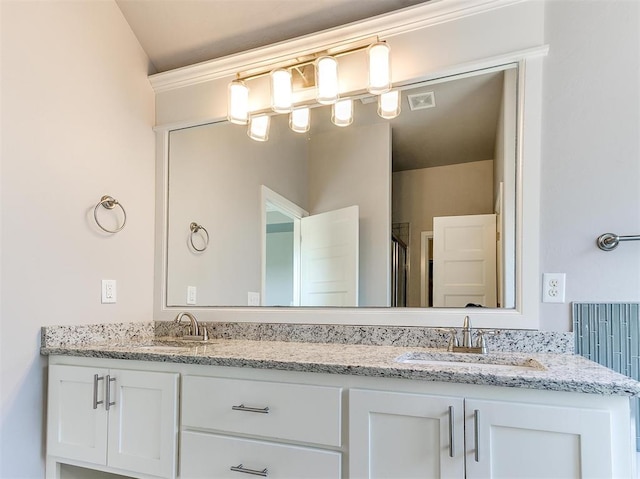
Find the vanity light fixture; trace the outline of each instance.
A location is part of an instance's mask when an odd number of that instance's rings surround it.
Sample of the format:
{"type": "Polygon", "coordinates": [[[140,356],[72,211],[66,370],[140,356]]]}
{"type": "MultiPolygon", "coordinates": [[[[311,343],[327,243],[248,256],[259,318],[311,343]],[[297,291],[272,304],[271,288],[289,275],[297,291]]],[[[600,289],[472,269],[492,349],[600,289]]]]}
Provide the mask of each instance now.
{"type": "Polygon", "coordinates": [[[304,133],[310,130],[310,108],[299,108],[291,111],[289,122],[290,127],[292,131],[300,133],[304,133]]]}
{"type": "Polygon", "coordinates": [[[370,93],[378,95],[386,92],[391,89],[390,49],[390,48],[385,42],[377,42],[372,44],[367,48],[368,60],[368,77],[369,77],[367,89],[370,93]]]}
{"type": "Polygon", "coordinates": [[[359,96],[365,89],[375,95],[385,95],[378,98],[378,113],[383,118],[393,118],[400,113],[399,92],[391,92],[390,47],[376,37],[341,45],[332,46],[322,51],[304,54],[296,58],[280,61],[274,65],[237,73],[236,78],[228,84],[228,108],[227,117],[230,122],[243,125],[249,124],[248,134],[250,138],[260,141],[267,141],[269,129],[269,114],[290,113],[289,125],[294,132],[307,132],[310,126],[310,107],[321,105],[332,105],[332,122],[339,126],[347,126],[353,122],[353,99],[341,101],[338,72],[338,57],[366,50],[368,69],[368,84],[356,87],[351,91],[341,93],[346,97],[359,96]],[[270,109],[249,111],[249,89],[246,82],[269,75],[270,97],[270,109]],[[314,92],[305,91],[311,88],[315,88],[314,92]]]}
{"type": "Polygon", "coordinates": [[[392,119],[398,116],[401,111],[401,94],[399,90],[391,90],[378,96],[378,115],[384,119],[392,119]]]}
{"type": "Polygon", "coordinates": [[[243,125],[247,125],[249,118],[249,105],[248,101],[249,97],[249,89],[243,81],[239,80],[234,80],[228,84],[228,109],[227,118],[232,123],[243,125]]]}
{"type": "Polygon", "coordinates": [[[279,113],[285,113],[291,111],[292,105],[292,74],[289,69],[279,68],[274,70],[270,73],[271,85],[271,106],[274,112],[279,113]]]}
{"type": "Polygon", "coordinates": [[[337,126],[343,127],[348,126],[353,122],[353,101],[350,99],[345,99],[337,102],[332,105],[332,122],[337,126]]]}
{"type": "Polygon", "coordinates": [[[317,92],[316,99],[319,104],[333,104],[339,99],[338,78],[338,66],[337,61],[334,57],[326,56],[322,56],[316,60],[315,66],[316,74],[316,84],[317,92]]]}
{"type": "Polygon", "coordinates": [[[259,114],[251,117],[249,122],[248,135],[251,139],[258,141],[267,141],[269,132],[270,122],[270,116],[265,114],[259,114]]]}

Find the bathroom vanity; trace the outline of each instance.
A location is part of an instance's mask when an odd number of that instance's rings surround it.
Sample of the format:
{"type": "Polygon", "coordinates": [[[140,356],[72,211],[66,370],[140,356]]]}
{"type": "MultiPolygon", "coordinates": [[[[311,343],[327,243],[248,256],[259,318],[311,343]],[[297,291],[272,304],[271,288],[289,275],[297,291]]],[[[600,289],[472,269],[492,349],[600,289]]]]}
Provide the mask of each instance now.
{"type": "Polygon", "coordinates": [[[634,452],[629,397],[640,394],[640,384],[573,354],[495,352],[484,355],[450,353],[432,348],[215,339],[202,343],[150,337],[128,340],[121,337],[106,342],[71,344],[43,343],[42,353],[49,355],[47,477],[64,477],[69,466],[139,478],[265,477],[310,478],[429,477],[455,478],[522,477],[632,477],[634,452]]]}

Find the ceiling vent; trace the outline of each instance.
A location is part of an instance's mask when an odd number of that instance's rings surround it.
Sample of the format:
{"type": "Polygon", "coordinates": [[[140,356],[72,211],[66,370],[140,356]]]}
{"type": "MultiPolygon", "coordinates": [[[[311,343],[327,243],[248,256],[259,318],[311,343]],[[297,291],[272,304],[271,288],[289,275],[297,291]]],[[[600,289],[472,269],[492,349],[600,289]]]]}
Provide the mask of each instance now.
{"type": "Polygon", "coordinates": [[[433,91],[418,94],[408,95],[407,97],[411,111],[430,108],[435,107],[435,96],[433,91]]]}

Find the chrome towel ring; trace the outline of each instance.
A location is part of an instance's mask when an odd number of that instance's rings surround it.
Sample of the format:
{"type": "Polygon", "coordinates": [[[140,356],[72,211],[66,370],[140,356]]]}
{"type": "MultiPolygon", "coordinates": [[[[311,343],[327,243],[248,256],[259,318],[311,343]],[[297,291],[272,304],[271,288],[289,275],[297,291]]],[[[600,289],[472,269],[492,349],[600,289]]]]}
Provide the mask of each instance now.
{"type": "Polygon", "coordinates": [[[94,209],[94,217],[95,221],[99,228],[108,233],[116,233],[122,230],[126,224],[127,216],[126,212],[123,206],[117,200],[112,197],[108,195],[104,195],[96,205],[94,209]],[[114,210],[115,206],[119,206],[122,211],[123,215],[123,219],[122,223],[117,229],[111,230],[106,228],[99,222],[98,217],[97,211],[100,206],[104,208],[110,210],[114,210]]]}
{"type": "Polygon", "coordinates": [[[202,252],[206,250],[208,246],[209,242],[209,234],[206,228],[194,222],[190,223],[190,233],[189,240],[190,238],[190,243],[193,249],[198,252],[202,252]],[[196,247],[193,240],[195,234],[199,232],[199,231],[203,231],[206,238],[204,242],[204,246],[201,248],[196,247]]]}
{"type": "Polygon", "coordinates": [[[634,235],[622,236],[616,235],[612,233],[605,233],[597,238],[596,242],[598,247],[602,250],[607,251],[612,251],[618,246],[619,242],[626,241],[635,241],[640,240],[640,235],[634,235]]]}

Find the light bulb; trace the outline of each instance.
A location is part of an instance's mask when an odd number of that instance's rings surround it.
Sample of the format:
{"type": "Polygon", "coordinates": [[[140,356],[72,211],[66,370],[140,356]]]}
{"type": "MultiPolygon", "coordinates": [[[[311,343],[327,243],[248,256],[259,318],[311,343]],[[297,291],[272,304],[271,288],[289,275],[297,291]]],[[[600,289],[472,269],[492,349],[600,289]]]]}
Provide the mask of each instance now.
{"type": "Polygon", "coordinates": [[[271,106],[274,112],[283,113],[291,111],[292,103],[292,76],[290,71],[284,68],[280,68],[272,71],[270,74],[271,82],[271,106]]]}
{"type": "Polygon", "coordinates": [[[295,132],[302,133],[307,132],[310,128],[310,112],[309,108],[301,108],[292,110],[290,116],[289,123],[291,130],[295,132]]]}
{"type": "Polygon", "coordinates": [[[351,99],[347,99],[339,101],[332,106],[332,122],[337,126],[344,127],[350,125],[353,121],[353,103],[351,99]]]}
{"type": "Polygon", "coordinates": [[[338,86],[338,78],[337,61],[334,57],[325,56],[317,59],[315,66],[316,73],[317,101],[321,104],[333,104],[339,99],[338,86]]]}
{"type": "Polygon", "coordinates": [[[251,139],[258,141],[267,141],[269,132],[270,120],[270,116],[262,114],[263,115],[252,116],[249,122],[248,135],[251,139]]]}
{"type": "Polygon", "coordinates": [[[234,80],[228,84],[228,105],[227,118],[232,123],[246,125],[249,119],[249,90],[245,83],[239,80],[234,80]]]}
{"type": "Polygon", "coordinates": [[[391,87],[390,52],[389,46],[383,42],[378,42],[369,46],[367,50],[368,56],[369,74],[369,78],[367,90],[373,94],[380,94],[389,91],[391,87]]]}
{"type": "Polygon", "coordinates": [[[391,90],[378,96],[378,114],[381,118],[390,119],[397,117],[400,113],[401,109],[401,96],[399,90],[391,90]]]}

